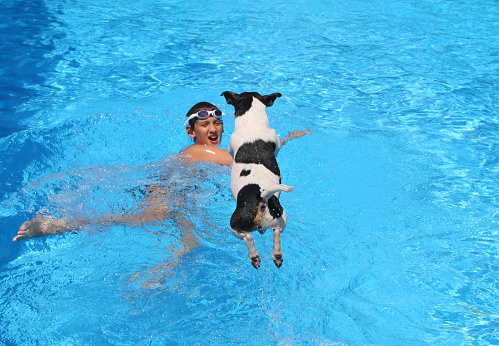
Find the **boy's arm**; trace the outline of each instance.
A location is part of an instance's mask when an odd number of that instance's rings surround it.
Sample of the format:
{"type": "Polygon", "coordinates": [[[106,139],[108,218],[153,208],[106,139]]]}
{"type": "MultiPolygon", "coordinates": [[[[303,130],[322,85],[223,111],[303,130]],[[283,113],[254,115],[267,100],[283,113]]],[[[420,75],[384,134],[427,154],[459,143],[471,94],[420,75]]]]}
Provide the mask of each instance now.
{"type": "Polygon", "coordinates": [[[312,134],[312,132],[310,129],[306,129],[304,130],[298,130],[289,132],[289,134],[281,139],[280,138],[281,145],[283,145],[290,140],[296,138],[301,137],[307,134],[312,134]]]}

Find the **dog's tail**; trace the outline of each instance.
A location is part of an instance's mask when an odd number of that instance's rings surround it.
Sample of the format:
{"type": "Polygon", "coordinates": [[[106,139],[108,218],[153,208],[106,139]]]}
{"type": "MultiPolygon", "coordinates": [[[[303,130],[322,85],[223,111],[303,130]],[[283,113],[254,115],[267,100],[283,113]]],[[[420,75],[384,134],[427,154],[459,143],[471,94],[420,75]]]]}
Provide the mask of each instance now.
{"type": "Polygon", "coordinates": [[[291,192],[294,188],[295,187],[281,184],[275,184],[269,186],[262,191],[261,196],[263,200],[267,201],[271,196],[280,191],[289,192],[291,192]]]}

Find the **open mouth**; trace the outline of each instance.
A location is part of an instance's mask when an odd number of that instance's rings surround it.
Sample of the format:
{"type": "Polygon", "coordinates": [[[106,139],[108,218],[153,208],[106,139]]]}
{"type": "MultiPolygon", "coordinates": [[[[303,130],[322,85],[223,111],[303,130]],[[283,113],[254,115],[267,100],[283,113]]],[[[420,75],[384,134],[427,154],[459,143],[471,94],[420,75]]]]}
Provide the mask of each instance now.
{"type": "Polygon", "coordinates": [[[208,136],[209,141],[213,144],[218,144],[218,140],[219,136],[217,135],[212,135],[208,136]]]}

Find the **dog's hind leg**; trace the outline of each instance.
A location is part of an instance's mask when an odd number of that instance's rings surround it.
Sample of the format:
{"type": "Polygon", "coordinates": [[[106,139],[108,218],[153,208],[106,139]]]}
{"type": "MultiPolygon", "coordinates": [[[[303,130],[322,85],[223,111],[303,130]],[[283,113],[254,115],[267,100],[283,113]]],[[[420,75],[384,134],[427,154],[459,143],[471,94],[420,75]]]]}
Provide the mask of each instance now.
{"type": "Polygon", "coordinates": [[[251,263],[256,270],[260,267],[260,257],[254,245],[253,237],[252,237],[251,233],[247,233],[244,235],[244,239],[247,245],[249,251],[249,255],[251,262],[251,263]]]}
{"type": "Polygon", "coordinates": [[[273,256],[273,260],[276,266],[279,268],[282,266],[283,259],[282,256],[281,241],[281,237],[282,229],[277,227],[274,231],[273,239],[274,241],[273,256]]]}

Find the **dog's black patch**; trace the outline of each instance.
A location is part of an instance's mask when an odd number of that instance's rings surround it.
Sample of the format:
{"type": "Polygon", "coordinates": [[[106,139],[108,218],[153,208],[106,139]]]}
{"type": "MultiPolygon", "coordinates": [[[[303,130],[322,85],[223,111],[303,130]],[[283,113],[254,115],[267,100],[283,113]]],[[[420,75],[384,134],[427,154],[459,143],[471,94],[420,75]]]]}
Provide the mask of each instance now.
{"type": "Polygon", "coordinates": [[[262,140],[258,140],[250,143],[244,143],[238,150],[235,156],[234,160],[236,163],[253,164],[261,164],[269,170],[275,175],[280,176],[280,172],[275,155],[276,144],[273,142],[266,142],[262,140]]]}
{"type": "Polygon", "coordinates": [[[242,188],[238,193],[236,201],[236,208],[231,217],[230,224],[231,228],[237,232],[241,233],[254,231],[257,226],[254,221],[258,211],[258,204],[263,201],[261,197],[261,191],[259,185],[255,184],[248,184],[242,188]]]}
{"type": "Polygon", "coordinates": [[[269,212],[272,216],[274,218],[278,218],[282,216],[283,212],[283,208],[280,203],[278,198],[274,195],[268,199],[267,207],[268,205],[269,212]]]}
{"type": "Polygon", "coordinates": [[[243,169],[240,173],[241,178],[243,176],[248,176],[251,172],[251,170],[245,170],[243,169]]]}

